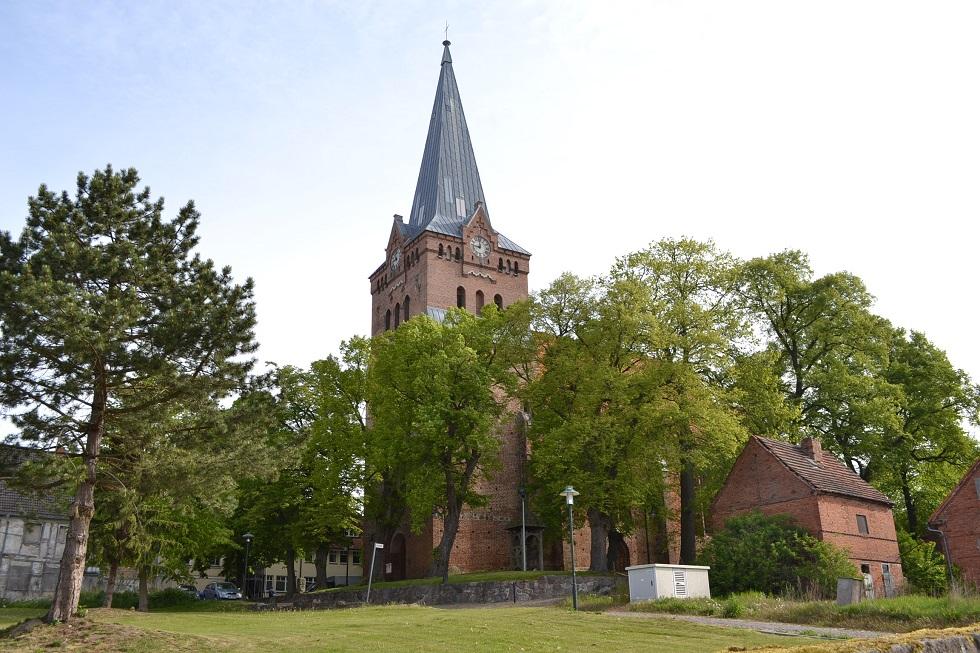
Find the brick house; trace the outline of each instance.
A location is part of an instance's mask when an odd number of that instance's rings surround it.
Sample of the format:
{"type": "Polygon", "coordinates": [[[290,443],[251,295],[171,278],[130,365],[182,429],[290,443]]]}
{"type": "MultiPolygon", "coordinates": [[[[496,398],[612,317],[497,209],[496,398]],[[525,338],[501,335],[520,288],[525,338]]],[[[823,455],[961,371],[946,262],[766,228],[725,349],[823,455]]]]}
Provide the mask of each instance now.
{"type": "Polygon", "coordinates": [[[930,527],[941,532],[945,541],[945,547],[951,562],[961,570],[963,579],[967,583],[980,587],[980,460],[977,460],[956,487],[931,516],[928,523],[930,527]]]}
{"type": "Polygon", "coordinates": [[[797,524],[819,539],[843,549],[862,573],[871,578],[876,596],[892,595],[904,584],[892,510],[893,501],[867,483],[830,453],[823,451],[819,441],[807,437],[799,446],[753,435],[738,457],[723,486],[712,502],[712,526],[719,530],[730,517],[756,510],[768,515],[785,514],[792,516],[797,524]]]}

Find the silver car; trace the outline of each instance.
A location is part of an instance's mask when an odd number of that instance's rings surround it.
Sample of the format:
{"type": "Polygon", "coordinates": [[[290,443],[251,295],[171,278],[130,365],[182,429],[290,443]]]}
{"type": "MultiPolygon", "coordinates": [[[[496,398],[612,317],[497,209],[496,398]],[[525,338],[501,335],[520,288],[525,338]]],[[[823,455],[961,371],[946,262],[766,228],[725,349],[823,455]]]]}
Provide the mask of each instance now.
{"type": "Polygon", "coordinates": [[[202,592],[202,599],[229,600],[238,600],[242,599],[241,593],[235,585],[229,582],[215,582],[207,585],[202,592]]]}

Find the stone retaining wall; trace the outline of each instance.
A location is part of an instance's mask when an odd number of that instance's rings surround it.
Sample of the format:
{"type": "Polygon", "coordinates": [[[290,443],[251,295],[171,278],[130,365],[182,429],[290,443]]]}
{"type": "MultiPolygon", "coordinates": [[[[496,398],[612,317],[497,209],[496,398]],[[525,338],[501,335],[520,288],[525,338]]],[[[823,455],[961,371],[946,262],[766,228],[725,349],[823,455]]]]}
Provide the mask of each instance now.
{"type": "MultiPolygon", "coordinates": [[[[371,604],[385,604],[389,603],[435,605],[459,604],[518,603],[537,600],[562,598],[571,596],[571,577],[567,575],[542,576],[534,580],[494,581],[442,584],[423,584],[407,586],[371,588],[371,604]]],[[[334,590],[318,593],[296,595],[290,602],[279,601],[279,608],[318,609],[344,607],[363,604],[366,593],[366,585],[351,590],[334,590]]],[[[578,590],[580,595],[587,593],[605,595],[612,593],[625,580],[614,576],[589,576],[578,577],[578,590]]]]}

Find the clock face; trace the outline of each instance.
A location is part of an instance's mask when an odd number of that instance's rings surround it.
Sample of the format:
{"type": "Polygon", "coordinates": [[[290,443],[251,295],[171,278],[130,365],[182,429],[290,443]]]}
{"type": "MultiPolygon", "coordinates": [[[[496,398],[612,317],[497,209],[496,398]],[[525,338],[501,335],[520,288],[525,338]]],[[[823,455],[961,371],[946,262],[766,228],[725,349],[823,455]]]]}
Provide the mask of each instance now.
{"type": "Polygon", "coordinates": [[[391,265],[393,269],[398,269],[400,265],[401,259],[401,250],[399,249],[392,254],[391,259],[391,265]]]}
{"type": "Polygon", "coordinates": [[[475,255],[480,258],[485,258],[490,255],[491,247],[489,241],[482,237],[478,236],[471,240],[471,248],[475,255]]]}

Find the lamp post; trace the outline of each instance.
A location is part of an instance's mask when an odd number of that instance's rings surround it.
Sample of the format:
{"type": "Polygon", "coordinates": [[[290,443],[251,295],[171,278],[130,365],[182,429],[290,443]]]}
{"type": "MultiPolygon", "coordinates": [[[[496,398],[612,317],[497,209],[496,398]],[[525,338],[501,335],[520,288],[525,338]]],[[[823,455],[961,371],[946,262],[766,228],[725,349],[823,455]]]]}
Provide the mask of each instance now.
{"type": "Polygon", "coordinates": [[[370,604],[370,599],[371,587],[373,579],[373,572],[375,564],[376,550],[384,548],[384,544],[379,542],[375,542],[372,552],[372,558],[370,568],[368,585],[365,603],[370,604]]]}
{"type": "Polygon", "coordinates": [[[254,537],[252,533],[246,532],[242,536],[246,546],[245,550],[245,554],[243,576],[243,593],[245,594],[245,598],[248,598],[247,574],[248,570],[248,560],[250,544],[254,537]]]}
{"type": "Polygon", "coordinates": [[[521,500],[521,551],[522,571],[527,572],[526,547],[526,524],[525,515],[526,493],[526,489],[522,484],[519,488],[519,493],[521,500]]]}
{"type": "Polygon", "coordinates": [[[568,514],[570,545],[570,551],[572,574],[572,604],[573,610],[577,610],[577,580],[575,564],[574,541],[573,510],[574,497],[580,494],[569,484],[559,495],[565,497],[567,506],[568,514]]]}

